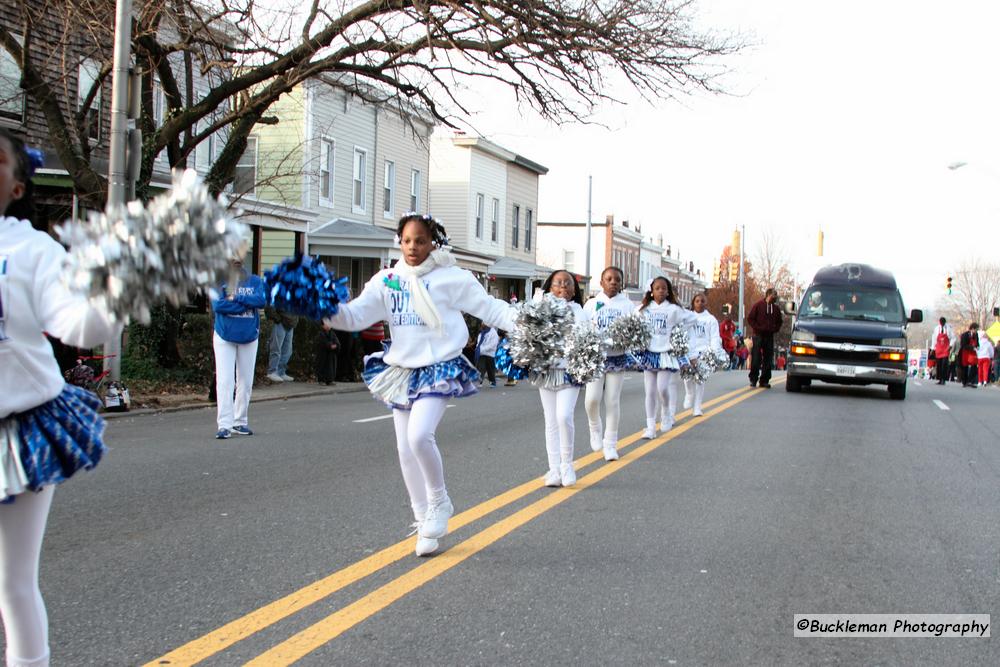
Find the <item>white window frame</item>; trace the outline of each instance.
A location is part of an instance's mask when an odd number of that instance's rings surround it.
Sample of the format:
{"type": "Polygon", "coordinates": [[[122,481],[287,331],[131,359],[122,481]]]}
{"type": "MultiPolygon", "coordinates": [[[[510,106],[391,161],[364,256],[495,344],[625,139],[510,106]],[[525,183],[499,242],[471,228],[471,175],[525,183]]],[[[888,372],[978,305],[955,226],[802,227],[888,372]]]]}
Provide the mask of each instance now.
{"type": "Polygon", "coordinates": [[[492,198],[492,205],[491,230],[491,240],[494,244],[498,242],[500,209],[500,200],[497,198],[492,198]]]}
{"type": "Polygon", "coordinates": [[[366,213],[367,209],[367,163],[368,151],[355,145],[353,153],[353,169],[352,192],[351,198],[352,206],[352,212],[360,214],[366,213]]]}
{"type": "Polygon", "coordinates": [[[394,201],[395,191],[395,162],[390,160],[384,160],[383,206],[383,217],[387,219],[393,219],[395,211],[394,201]]]}
{"type": "Polygon", "coordinates": [[[247,164],[243,164],[246,157],[251,151],[251,144],[252,142],[253,166],[253,177],[252,186],[249,190],[241,191],[237,186],[237,178],[235,172],[232,186],[234,193],[239,196],[256,196],[257,177],[259,169],[259,143],[257,135],[253,134],[247,137],[247,146],[243,154],[240,158],[235,168],[236,170],[249,168],[247,164]]]}
{"type": "Polygon", "coordinates": [[[518,248],[520,228],[520,205],[514,204],[512,210],[512,248],[514,249],[518,248]]]}
{"type": "MultiPolygon", "coordinates": [[[[25,122],[26,93],[20,86],[21,73],[17,63],[11,55],[4,49],[0,49],[0,99],[4,102],[0,106],[0,119],[20,123],[25,122]]],[[[20,34],[12,33],[13,38],[23,47],[23,38],[20,34]]]]}
{"type": "MultiPolygon", "coordinates": [[[[215,133],[212,133],[195,146],[195,169],[200,172],[205,173],[209,171],[214,159],[215,145],[215,133]]],[[[200,134],[204,129],[210,125],[211,121],[207,118],[199,121],[196,125],[195,134],[200,134]]]]}
{"type": "Polygon", "coordinates": [[[532,239],[533,217],[533,209],[527,208],[525,216],[525,235],[524,252],[531,252],[532,248],[532,239]]]}
{"type": "Polygon", "coordinates": [[[482,193],[476,193],[475,226],[475,235],[477,239],[483,239],[484,223],[485,195],[482,193]]]}
{"type": "Polygon", "coordinates": [[[575,250],[563,249],[563,268],[568,271],[575,273],[575,250]]]}
{"type": "MultiPolygon", "coordinates": [[[[78,66],[77,95],[77,111],[81,108],[86,96],[100,72],[100,66],[98,62],[92,59],[86,58],[81,60],[78,66]]],[[[103,88],[100,88],[95,96],[90,111],[97,114],[96,123],[89,127],[96,127],[96,136],[88,134],[89,141],[99,142],[101,138],[102,110],[103,102],[103,88]]]]}
{"type": "Polygon", "coordinates": [[[319,205],[333,208],[335,199],[335,167],[336,143],[334,139],[325,135],[320,138],[319,152],[318,189],[319,205]],[[324,180],[328,185],[328,196],[324,197],[323,192],[324,180]]]}
{"type": "Polygon", "coordinates": [[[420,211],[421,172],[416,169],[411,169],[411,176],[410,201],[410,211],[415,212],[420,211]]]}

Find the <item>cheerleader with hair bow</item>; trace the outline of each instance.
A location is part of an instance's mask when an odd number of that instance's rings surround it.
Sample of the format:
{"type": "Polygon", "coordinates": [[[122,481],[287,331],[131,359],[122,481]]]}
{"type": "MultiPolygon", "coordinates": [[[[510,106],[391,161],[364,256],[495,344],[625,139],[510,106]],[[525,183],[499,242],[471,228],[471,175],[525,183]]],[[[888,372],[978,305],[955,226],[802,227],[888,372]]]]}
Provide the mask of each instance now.
{"type": "Polygon", "coordinates": [[[431,217],[411,213],[400,219],[397,230],[403,255],[394,267],[380,271],[368,282],[357,299],[340,305],[337,313],[323,320],[337,330],[360,331],[379,321],[388,320],[392,341],[385,352],[366,356],[363,377],[373,395],[392,408],[400,466],[412,507],[418,539],[414,550],[419,557],[437,551],[439,539],[448,533],[448,521],[455,510],[446,490],[442,459],[436,443],[436,430],[450,398],[476,394],[479,374],[461,353],[469,335],[462,313],[466,312],[503,331],[513,329],[515,312],[510,305],[489,295],[471,273],[456,266],[442,225],[431,217]]]}
{"type": "Polygon", "coordinates": [[[672,428],[676,411],[679,370],[688,363],[687,358],[674,356],[670,340],[670,333],[677,324],[687,328],[694,320],[694,315],[678,303],[671,284],[666,277],[661,276],[653,279],[644,297],[640,310],[650,322],[652,337],[648,347],[641,356],[645,389],[646,428],[644,437],[652,440],[656,435],[656,418],[659,408],[661,432],[666,432],[672,428]]]}
{"type": "Polygon", "coordinates": [[[65,382],[44,331],[71,346],[88,348],[109,340],[118,330],[105,310],[91,305],[87,298],[68,290],[61,278],[67,251],[47,234],[33,229],[32,174],[42,164],[41,152],[26,148],[22,140],[6,129],[0,128],[0,277],[0,497],[0,610],[5,628],[7,666],[46,667],[49,663],[48,621],[38,583],[40,551],[55,487],[79,470],[93,468],[106,452],[102,439],[104,424],[97,411],[101,404],[95,395],[65,382]]]}
{"type": "MultiPolygon", "coordinates": [[[[722,346],[719,324],[717,320],[707,309],[707,296],[703,293],[698,293],[693,297],[692,302],[693,319],[689,322],[689,358],[692,365],[705,362],[701,358],[705,355],[714,355],[720,358],[725,355],[722,346]]],[[[705,382],[694,378],[684,378],[685,391],[684,408],[692,408],[692,416],[703,416],[702,403],[705,387],[705,382]]]]}

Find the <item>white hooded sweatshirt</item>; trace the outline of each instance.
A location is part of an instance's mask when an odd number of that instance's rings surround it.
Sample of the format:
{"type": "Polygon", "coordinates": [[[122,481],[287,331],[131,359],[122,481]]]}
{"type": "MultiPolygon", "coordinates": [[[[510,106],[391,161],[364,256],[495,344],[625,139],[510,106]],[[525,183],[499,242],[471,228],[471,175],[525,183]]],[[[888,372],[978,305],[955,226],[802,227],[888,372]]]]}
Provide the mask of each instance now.
{"type": "MultiPolygon", "coordinates": [[[[636,306],[622,292],[612,298],[607,296],[603,291],[587,301],[583,308],[582,319],[593,321],[599,331],[606,333],[611,323],[619,317],[635,312],[636,306]]],[[[624,354],[624,350],[612,348],[607,351],[607,356],[612,357],[624,354]]]]}
{"type": "Polygon", "coordinates": [[[681,306],[665,300],[659,304],[652,300],[642,311],[650,322],[652,331],[652,337],[648,347],[650,352],[668,352],[672,350],[670,342],[670,333],[676,325],[689,326],[694,320],[694,313],[681,306]]]}

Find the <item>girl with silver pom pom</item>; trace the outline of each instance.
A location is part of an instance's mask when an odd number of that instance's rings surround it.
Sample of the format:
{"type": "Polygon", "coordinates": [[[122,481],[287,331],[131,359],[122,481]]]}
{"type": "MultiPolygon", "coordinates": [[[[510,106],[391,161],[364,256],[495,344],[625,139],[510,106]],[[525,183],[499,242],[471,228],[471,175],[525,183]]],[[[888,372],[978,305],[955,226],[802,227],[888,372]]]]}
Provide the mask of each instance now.
{"type": "Polygon", "coordinates": [[[109,340],[118,330],[105,308],[92,305],[85,296],[68,290],[62,279],[66,251],[47,234],[33,229],[32,174],[42,164],[41,152],[26,148],[21,138],[0,127],[0,277],[0,477],[0,580],[0,608],[6,633],[7,664],[43,667],[49,664],[47,615],[38,584],[40,550],[55,486],[72,476],[77,470],[94,468],[107,450],[102,440],[104,422],[97,413],[100,403],[97,397],[83,389],[66,384],[43,331],[71,346],[89,348],[109,340]]]}
{"type": "Polygon", "coordinates": [[[649,319],[652,335],[648,348],[639,356],[644,372],[646,423],[645,438],[650,439],[656,437],[656,416],[660,414],[660,430],[665,433],[672,428],[676,411],[679,370],[689,362],[686,357],[675,354],[670,341],[670,333],[676,325],[689,326],[695,315],[678,303],[671,282],[665,277],[661,276],[652,279],[639,310],[649,319]]]}
{"type": "MultiPolygon", "coordinates": [[[[617,449],[620,414],[620,397],[624,382],[624,372],[633,369],[633,362],[623,349],[612,348],[607,351],[604,375],[588,383],[585,392],[585,404],[590,430],[590,444],[594,452],[603,450],[605,461],[619,460],[617,449]],[[602,402],[605,408],[606,425],[602,429],[601,412],[602,402]]],[[[583,308],[584,319],[591,320],[602,333],[606,333],[613,320],[636,311],[635,305],[623,293],[624,274],[620,268],[612,266],[605,268],[601,275],[600,284],[602,291],[588,301],[583,308]]]]}
{"type": "Polygon", "coordinates": [[[456,266],[442,225],[431,217],[410,213],[400,219],[397,230],[403,257],[395,265],[376,274],[354,301],[340,304],[337,312],[323,321],[340,330],[360,331],[383,319],[389,322],[392,343],[385,351],[365,357],[363,377],[373,395],[392,408],[400,466],[414,515],[417,540],[415,552],[420,557],[438,550],[438,540],[448,533],[448,521],[455,510],[446,490],[442,460],[436,442],[436,430],[450,398],[476,394],[479,374],[461,353],[469,335],[462,313],[467,312],[491,326],[508,331],[514,328],[515,310],[505,302],[490,296],[470,272],[456,266]]]}
{"type": "MultiPolygon", "coordinates": [[[[692,298],[691,307],[694,316],[689,323],[689,357],[692,369],[699,366],[706,368],[715,368],[715,360],[724,354],[718,320],[707,309],[707,296],[703,293],[698,293],[692,298]]],[[[685,390],[684,409],[692,408],[692,416],[703,416],[702,404],[707,376],[703,373],[696,376],[685,377],[684,382],[685,390]]]]}

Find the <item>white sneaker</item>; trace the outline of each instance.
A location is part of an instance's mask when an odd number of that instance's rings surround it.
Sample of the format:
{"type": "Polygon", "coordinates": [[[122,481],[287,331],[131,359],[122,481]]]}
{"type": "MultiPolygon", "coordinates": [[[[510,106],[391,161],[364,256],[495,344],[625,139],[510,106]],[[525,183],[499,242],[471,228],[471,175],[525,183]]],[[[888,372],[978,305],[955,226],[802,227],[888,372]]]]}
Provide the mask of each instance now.
{"type": "Polygon", "coordinates": [[[281,376],[282,380],[286,382],[293,382],[295,378],[291,376],[286,373],[281,376]]]}
{"type": "Polygon", "coordinates": [[[596,431],[590,430],[590,443],[592,450],[596,452],[601,450],[603,447],[603,436],[600,431],[596,431]]]}
{"type": "Polygon", "coordinates": [[[269,380],[276,383],[280,383],[284,381],[282,377],[274,373],[270,373],[265,377],[269,380]]]}
{"type": "Polygon", "coordinates": [[[692,407],[693,399],[690,394],[686,394],[684,399],[683,404],[684,409],[689,409],[692,407]]]}
{"type": "Polygon", "coordinates": [[[572,486],[576,483],[577,479],[574,467],[572,462],[562,464],[560,469],[561,483],[563,487],[568,487],[572,486]]]}
{"type": "Polygon", "coordinates": [[[546,474],[544,480],[545,487],[558,487],[562,485],[562,477],[559,469],[554,468],[550,468],[546,474]]]}
{"type": "Polygon", "coordinates": [[[619,455],[616,446],[612,444],[613,445],[607,445],[603,447],[604,457],[606,461],[612,461],[619,460],[619,455]]]}
{"type": "Polygon", "coordinates": [[[698,417],[703,416],[703,412],[700,406],[693,408],[692,412],[692,416],[694,417],[698,417]]]}
{"type": "Polygon", "coordinates": [[[449,497],[445,496],[443,500],[435,504],[430,505],[424,520],[417,531],[421,538],[438,539],[445,536],[448,532],[448,521],[454,512],[454,507],[449,497]]]}
{"type": "Polygon", "coordinates": [[[424,556],[429,555],[437,551],[439,544],[437,539],[426,538],[418,536],[415,549],[415,555],[420,556],[424,556]]]}
{"type": "Polygon", "coordinates": [[[660,429],[661,433],[665,433],[671,430],[674,424],[672,419],[668,421],[660,421],[660,429]]]}
{"type": "Polygon", "coordinates": [[[647,420],[647,426],[643,434],[643,438],[648,439],[654,439],[656,435],[656,424],[655,420],[647,420]]]}

